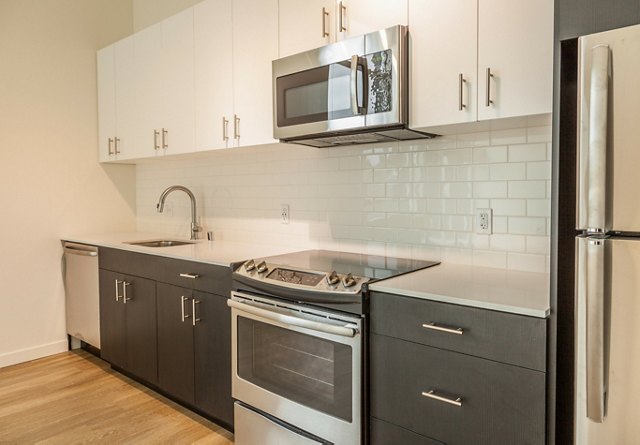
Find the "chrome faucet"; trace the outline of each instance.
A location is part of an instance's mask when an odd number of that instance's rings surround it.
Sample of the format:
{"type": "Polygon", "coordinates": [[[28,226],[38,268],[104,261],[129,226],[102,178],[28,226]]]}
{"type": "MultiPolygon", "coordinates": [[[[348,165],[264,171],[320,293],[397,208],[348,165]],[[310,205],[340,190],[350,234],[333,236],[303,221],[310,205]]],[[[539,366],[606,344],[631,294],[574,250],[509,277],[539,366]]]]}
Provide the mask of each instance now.
{"type": "Polygon", "coordinates": [[[195,240],[199,238],[199,233],[203,228],[199,225],[198,225],[196,213],[196,201],[195,197],[191,191],[187,188],[179,185],[169,187],[163,191],[156,206],[158,212],[162,214],[164,207],[164,203],[167,196],[172,192],[177,190],[185,192],[189,197],[191,201],[191,215],[192,219],[191,226],[191,240],[195,240]]]}

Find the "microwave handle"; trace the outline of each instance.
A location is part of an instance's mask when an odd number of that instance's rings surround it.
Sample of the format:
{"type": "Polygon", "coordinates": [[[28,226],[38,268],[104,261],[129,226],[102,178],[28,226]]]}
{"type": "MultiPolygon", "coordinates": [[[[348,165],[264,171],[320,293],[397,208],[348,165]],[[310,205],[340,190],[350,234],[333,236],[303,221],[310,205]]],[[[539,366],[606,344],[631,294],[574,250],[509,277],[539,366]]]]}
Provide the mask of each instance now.
{"type": "Polygon", "coordinates": [[[364,114],[366,107],[367,98],[366,100],[367,91],[366,82],[363,86],[363,96],[362,106],[359,105],[358,96],[358,66],[362,66],[363,72],[363,82],[365,82],[366,76],[366,59],[361,58],[356,55],[352,55],[350,65],[351,73],[350,82],[351,98],[351,106],[353,114],[356,115],[364,114]]]}

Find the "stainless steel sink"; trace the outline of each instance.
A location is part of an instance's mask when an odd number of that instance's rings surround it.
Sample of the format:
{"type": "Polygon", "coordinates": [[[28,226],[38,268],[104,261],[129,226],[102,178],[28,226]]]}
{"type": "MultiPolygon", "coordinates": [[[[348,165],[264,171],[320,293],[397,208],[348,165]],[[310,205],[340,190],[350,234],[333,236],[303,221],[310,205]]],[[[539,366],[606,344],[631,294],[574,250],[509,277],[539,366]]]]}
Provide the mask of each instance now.
{"type": "Polygon", "coordinates": [[[149,240],[147,241],[140,241],[128,242],[125,244],[148,247],[166,247],[186,245],[195,243],[187,241],[171,240],[149,240]]]}

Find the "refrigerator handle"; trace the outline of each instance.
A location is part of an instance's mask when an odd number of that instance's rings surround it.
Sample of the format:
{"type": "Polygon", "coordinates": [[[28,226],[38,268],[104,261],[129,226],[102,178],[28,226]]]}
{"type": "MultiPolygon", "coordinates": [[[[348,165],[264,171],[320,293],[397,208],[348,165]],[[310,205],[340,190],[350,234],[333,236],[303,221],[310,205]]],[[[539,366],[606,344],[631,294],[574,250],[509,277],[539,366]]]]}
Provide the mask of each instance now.
{"type": "Polygon", "coordinates": [[[579,168],[580,182],[578,201],[579,208],[578,215],[578,229],[586,230],[591,233],[604,233],[608,230],[606,218],[606,186],[607,150],[608,92],[610,51],[608,45],[596,45],[591,50],[591,59],[590,82],[588,86],[581,82],[581,99],[583,106],[588,104],[588,124],[585,118],[580,117],[580,139],[579,150],[580,164],[579,168]],[[587,124],[587,129],[583,128],[587,124]]]}
{"type": "Polygon", "coordinates": [[[579,302],[586,305],[586,405],[587,417],[593,421],[600,423],[604,421],[606,406],[605,361],[608,354],[608,347],[605,343],[605,260],[606,240],[593,238],[578,238],[578,252],[577,285],[579,302]]]}

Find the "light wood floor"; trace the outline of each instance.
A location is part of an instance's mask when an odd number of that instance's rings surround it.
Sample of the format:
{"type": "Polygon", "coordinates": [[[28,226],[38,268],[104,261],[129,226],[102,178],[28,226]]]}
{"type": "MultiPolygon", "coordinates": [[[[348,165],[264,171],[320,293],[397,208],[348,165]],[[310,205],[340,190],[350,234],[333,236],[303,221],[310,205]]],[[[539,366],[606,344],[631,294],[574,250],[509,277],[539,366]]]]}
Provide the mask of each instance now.
{"type": "Polygon", "coordinates": [[[105,362],[83,351],[64,353],[22,364],[0,369],[0,444],[71,444],[94,443],[123,444],[185,444],[189,443],[223,445],[233,444],[233,435],[211,422],[187,410],[141,385],[111,370],[105,362]]]}

